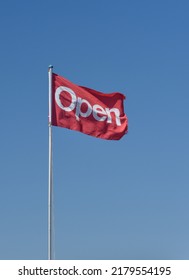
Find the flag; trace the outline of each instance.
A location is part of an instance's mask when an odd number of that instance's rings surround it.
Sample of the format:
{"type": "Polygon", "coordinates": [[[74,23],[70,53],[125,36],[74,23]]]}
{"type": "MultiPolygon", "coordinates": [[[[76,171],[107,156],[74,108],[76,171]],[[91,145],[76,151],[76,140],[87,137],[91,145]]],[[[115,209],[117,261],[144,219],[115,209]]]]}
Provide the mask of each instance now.
{"type": "Polygon", "coordinates": [[[85,134],[99,138],[110,140],[118,140],[128,131],[128,121],[124,111],[123,101],[126,97],[122,94],[117,92],[108,94],[102,93],[96,90],[74,84],[66,79],[54,73],[53,72],[52,77],[52,125],[55,126],[62,127],[81,132],[85,134]]]}

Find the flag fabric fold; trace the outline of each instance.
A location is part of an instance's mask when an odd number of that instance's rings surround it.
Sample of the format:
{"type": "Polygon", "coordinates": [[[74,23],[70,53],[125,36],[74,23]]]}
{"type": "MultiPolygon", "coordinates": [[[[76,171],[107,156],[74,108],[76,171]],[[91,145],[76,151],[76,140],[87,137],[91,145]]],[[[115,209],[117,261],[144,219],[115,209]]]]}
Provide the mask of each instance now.
{"type": "Polygon", "coordinates": [[[53,73],[52,78],[52,125],[66,128],[78,131],[91,136],[108,140],[119,140],[128,130],[128,120],[124,112],[124,107],[123,103],[125,98],[123,94],[117,92],[108,94],[102,93],[93,89],[77,85],[58,75],[53,73]]]}

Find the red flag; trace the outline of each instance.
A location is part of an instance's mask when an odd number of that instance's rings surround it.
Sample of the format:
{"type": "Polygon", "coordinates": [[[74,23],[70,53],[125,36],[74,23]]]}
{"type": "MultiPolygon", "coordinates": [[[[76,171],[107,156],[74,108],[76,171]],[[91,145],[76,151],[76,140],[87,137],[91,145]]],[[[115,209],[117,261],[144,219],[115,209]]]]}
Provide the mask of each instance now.
{"type": "Polygon", "coordinates": [[[125,98],[124,94],[118,93],[105,94],[95,90],[73,84],[73,83],[58,75],[53,73],[52,78],[52,125],[79,131],[92,136],[109,140],[118,140],[127,132],[128,126],[128,121],[126,115],[124,114],[123,101],[125,98]]]}

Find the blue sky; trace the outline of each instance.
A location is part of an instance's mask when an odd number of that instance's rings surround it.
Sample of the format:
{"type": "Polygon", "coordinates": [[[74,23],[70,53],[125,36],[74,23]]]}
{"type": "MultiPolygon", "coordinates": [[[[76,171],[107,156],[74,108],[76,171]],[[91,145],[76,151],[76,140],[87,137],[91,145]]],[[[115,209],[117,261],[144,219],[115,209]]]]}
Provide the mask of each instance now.
{"type": "Polygon", "coordinates": [[[1,1],[0,8],[1,63],[0,72],[1,106],[0,187],[0,259],[47,259],[47,203],[48,179],[48,65],[53,64],[55,72],[78,84],[104,92],[119,91],[126,95],[125,110],[129,120],[129,133],[119,141],[106,141],[61,128],[53,128],[54,188],[54,257],[58,259],[189,259],[189,202],[189,149],[188,112],[189,98],[188,68],[189,64],[189,32],[188,1],[155,0],[133,1],[129,0],[75,1],[54,0],[36,1],[1,1]]]}

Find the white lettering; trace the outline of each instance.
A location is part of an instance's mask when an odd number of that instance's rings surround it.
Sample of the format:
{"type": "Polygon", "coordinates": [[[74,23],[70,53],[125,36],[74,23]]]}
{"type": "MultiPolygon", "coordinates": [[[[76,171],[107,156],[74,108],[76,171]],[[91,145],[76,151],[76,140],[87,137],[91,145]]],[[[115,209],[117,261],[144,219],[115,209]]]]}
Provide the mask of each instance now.
{"type": "Polygon", "coordinates": [[[111,113],[115,114],[115,119],[117,126],[121,126],[120,116],[120,112],[118,108],[104,108],[97,104],[96,104],[92,107],[90,103],[86,100],[79,97],[77,98],[76,93],[75,95],[74,91],[67,87],[61,86],[56,89],[55,95],[55,99],[57,104],[61,109],[65,111],[70,112],[76,109],[75,113],[76,119],[78,122],[80,118],[80,116],[86,118],[92,114],[94,118],[98,121],[105,121],[105,119],[107,123],[112,123],[112,117],[111,113]],[[70,94],[71,98],[71,101],[69,106],[64,106],[61,101],[60,96],[61,92],[66,92],[70,94]],[[85,107],[85,111],[83,110],[85,107]]]}
{"type": "Polygon", "coordinates": [[[86,117],[88,117],[91,113],[93,109],[92,108],[91,104],[86,100],[79,97],[78,98],[78,99],[76,107],[76,113],[75,115],[77,120],[79,120],[79,116],[86,117]],[[86,104],[88,108],[86,112],[82,112],[81,110],[82,104],[86,104]]]}
{"type": "Polygon", "coordinates": [[[119,109],[115,108],[109,109],[110,108],[105,108],[106,112],[108,116],[107,123],[112,123],[112,118],[110,113],[113,112],[115,113],[116,123],[119,127],[121,125],[120,118],[120,113],[119,109]]]}
{"type": "Polygon", "coordinates": [[[75,94],[74,91],[69,88],[62,86],[61,86],[57,88],[55,94],[55,99],[58,106],[65,111],[69,111],[67,112],[74,110],[77,102],[77,99],[75,94]],[[66,107],[61,103],[60,96],[61,92],[62,92],[65,91],[69,93],[72,99],[70,106],[66,107]]]}
{"type": "Polygon", "coordinates": [[[94,105],[93,108],[93,116],[96,120],[101,121],[105,121],[107,117],[106,115],[107,115],[105,110],[99,105],[94,105]],[[101,114],[106,116],[99,117],[98,114],[101,114]]]}

